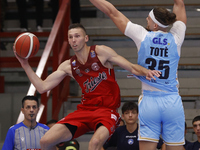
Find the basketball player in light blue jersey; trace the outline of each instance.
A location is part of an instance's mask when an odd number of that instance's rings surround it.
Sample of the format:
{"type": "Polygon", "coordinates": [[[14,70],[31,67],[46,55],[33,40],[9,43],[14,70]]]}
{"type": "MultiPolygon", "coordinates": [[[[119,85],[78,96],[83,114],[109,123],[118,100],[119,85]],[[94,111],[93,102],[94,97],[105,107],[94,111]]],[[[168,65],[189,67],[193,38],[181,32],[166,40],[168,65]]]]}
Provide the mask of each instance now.
{"type": "Polygon", "coordinates": [[[187,18],[186,15],[185,6],[183,0],[174,0],[173,12],[170,12],[166,9],[161,7],[152,9],[149,13],[146,19],[147,21],[147,29],[146,29],[140,25],[132,23],[131,21],[113,6],[110,2],[103,0],[90,0],[96,7],[109,16],[122,33],[131,38],[136,44],[138,51],[138,64],[139,64],[146,68],[158,70],[162,72],[161,76],[154,81],[148,81],[143,77],[136,77],[142,81],[142,94],[139,98],[139,136],[140,150],[155,150],[161,133],[166,145],[166,150],[182,150],[184,143],[184,122],[185,120],[183,107],[181,98],[179,94],[178,87],[177,73],[178,63],[180,56],[181,48],[185,35],[187,18]],[[169,25],[172,25],[171,29],[167,33],[169,25]]]}

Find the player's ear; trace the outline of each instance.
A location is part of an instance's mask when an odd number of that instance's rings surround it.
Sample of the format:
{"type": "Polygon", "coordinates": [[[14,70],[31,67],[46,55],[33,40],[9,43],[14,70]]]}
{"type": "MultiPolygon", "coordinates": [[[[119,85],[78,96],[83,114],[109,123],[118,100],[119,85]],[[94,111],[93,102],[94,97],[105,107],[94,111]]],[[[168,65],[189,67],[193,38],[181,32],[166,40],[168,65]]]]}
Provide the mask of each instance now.
{"type": "Polygon", "coordinates": [[[154,30],[157,30],[159,26],[155,23],[154,24],[154,30]]]}
{"type": "Polygon", "coordinates": [[[21,111],[24,115],[24,108],[21,108],[21,111]]]}
{"type": "Polygon", "coordinates": [[[89,36],[87,35],[85,35],[85,42],[88,42],[89,40],[89,36]]]}

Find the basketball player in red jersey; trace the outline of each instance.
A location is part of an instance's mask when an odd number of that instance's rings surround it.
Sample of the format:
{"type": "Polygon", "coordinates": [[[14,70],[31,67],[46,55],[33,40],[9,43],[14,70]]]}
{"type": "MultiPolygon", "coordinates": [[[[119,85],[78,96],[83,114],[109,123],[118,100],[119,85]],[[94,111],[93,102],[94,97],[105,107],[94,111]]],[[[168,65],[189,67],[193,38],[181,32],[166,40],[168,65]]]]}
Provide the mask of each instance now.
{"type": "Polygon", "coordinates": [[[80,136],[89,131],[95,131],[89,143],[88,150],[100,150],[104,143],[115,130],[116,127],[119,122],[120,117],[117,110],[120,105],[120,92],[119,87],[115,79],[115,77],[112,62],[136,75],[146,76],[148,80],[155,79],[154,76],[159,77],[161,73],[155,70],[148,70],[136,64],[132,64],[124,58],[120,56],[112,49],[103,45],[87,46],[88,38],[84,27],[80,24],[73,24],[69,26],[68,36],[68,40],[71,47],[74,50],[75,54],[71,59],[65,61],[59,66],[57,70],[47,77],[45,80],[41,80],[34,72],[29,64],[27,59],[23,59],[16,56],[24,69],[31,82],[36,88],[39,93],[43,93],[52,89],[60,83],[66,76],[70,76],[77,81],[82,89],[82,95],[81,104],[77,105],[77,110],[63,118],[46,133],[40,141],[42,150],[52,150],[56,149],[55,145],[61,142],[67,141],[80,136]]]}

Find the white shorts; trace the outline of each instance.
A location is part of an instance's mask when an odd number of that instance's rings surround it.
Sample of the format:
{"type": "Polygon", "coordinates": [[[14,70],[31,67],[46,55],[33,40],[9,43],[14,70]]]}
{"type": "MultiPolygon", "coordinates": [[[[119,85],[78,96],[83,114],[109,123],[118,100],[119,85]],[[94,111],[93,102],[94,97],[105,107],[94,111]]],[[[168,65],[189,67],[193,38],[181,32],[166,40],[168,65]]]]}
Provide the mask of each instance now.
{"type": "Polygon", "coordinates": [[[143,96],[142,94],[139,98],[138,104],[139,108],[139,123],[138,140],[143,141],[145,141],[158,142],[160,134],[161,134],[163,139],[167,145],[184,145],[184,140],[185,120],[184,111],[181,98],[179,94],[177,93],[169,93],[157,91],[143,91],[143,96]]]}

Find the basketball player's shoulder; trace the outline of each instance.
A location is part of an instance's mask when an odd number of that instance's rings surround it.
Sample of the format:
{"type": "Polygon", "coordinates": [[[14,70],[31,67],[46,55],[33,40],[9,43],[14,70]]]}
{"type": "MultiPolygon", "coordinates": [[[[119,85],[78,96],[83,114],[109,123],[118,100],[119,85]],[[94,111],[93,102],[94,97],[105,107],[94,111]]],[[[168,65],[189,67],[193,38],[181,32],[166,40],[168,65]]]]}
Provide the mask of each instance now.
{"type": "MultiPolygon", "coordinates": [[[[66,66],[70,65],[71,60],[69,59],[67,60],[66,60],[60,64],[59,68],[63,68],[61,67],[66,68],[66,66]]],[[[71,59],[72,59],[72,58],[71,57],[71,59]]]]}
{"type": "Polygon", "coordinates": [[[111,51],[112,49],[110,47],[103,45],[97,45],[96,48],[96,53],[98,54],[102,54],[106,55],[106,53],[111,51]]]}

